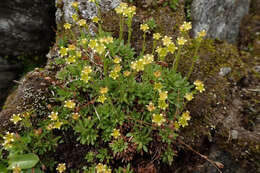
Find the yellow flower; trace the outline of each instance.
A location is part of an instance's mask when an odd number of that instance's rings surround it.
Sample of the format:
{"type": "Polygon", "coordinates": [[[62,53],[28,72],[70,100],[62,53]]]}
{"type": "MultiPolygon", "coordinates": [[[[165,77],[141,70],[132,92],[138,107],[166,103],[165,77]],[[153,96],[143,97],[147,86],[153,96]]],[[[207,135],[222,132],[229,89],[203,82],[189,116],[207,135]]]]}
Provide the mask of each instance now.
{"type": "Polygon", "coordinates": [[[78,25],[81,26],[85,26],[86,24],[86,20],[82,19],[78,21],[78,25]]]}
{"type": "Polygon", "coordinates": [[[195,89],[199,91],[201,94],[204,90],[205,92],[204,84],[201,82],[203,81],[197,80],[194,82],[194,85],[197,87],[195,89]]]}
{"type": "Polygon", "coordinates": [[[203,30],[199,32],[198,32],[197,36],[201,38],[205,37],[206,36],[206,32],[207,31],[203,30]]]}
{"type": "Polygon", "coordinates": [[[113,61],[114,63],[119,64],[121,62],[121,58],[120,58],[117,56],[116,56],[113,61]]]}
{"type": "Polygon", "coordinates": [[[178,39],[177,37],[177,41],[178,45],[183,45],[188,41],[183,38],[184,37],[179,37],[178,39]]]}
{"type": "Polygon", "coordinates": [[[190,112],[188,111],[184,112],[183,111],[182,116],[183,118],[188,121],[191,119],[190,114],[190,112]]]}
{"type": "Polygon", "coordinates": [[[59,52],[61,56],[62,57],[66,56],[68,52],[68,48],[61,47],[59,52]]]}
{"type": "Polygon", "coordinates": [[[56,129],[54,128],[59,129],[60,129],[60,128],[63,124],[63,122],[57,121],[53,123],[52,128],[52,129],[56,129]]]}
{"type": "Polygon", "coordinates": [[[175,51],[176,49],[177,51],[177,48],[174,43],[172,43],[168,45],[167,50],[171,53],[173,54],[175,51]]]}
{"type": "Polygon", "coordinates": [[[113,78],[114,80],[119,77],[118,73],[114,71],[112,71],[109,75],[109,77],[113,78]]]}
{"type": "Polygon", "coordinates": [[[123,2],[122,1],[119,5],[119,6],[116,7],[115,10],[117,14],[123,14],[125,10],[128,6],[128,4],[123,2]]]}
{"type": "Polygon", "coordinates": [[[83,74],[87,74],[87,75],[91,73],[92,71],[91,66],[85,66],[82,71],[83,74]]]}
{"type": "Polygon", "coordinates": [[[172,37],[164,36],[163,40],[162,38],[163,45],[167,47],[168,46],[171,44],[172,44],[172,39],[171,41],[172,37]]]}
{"type": "Polygon", "coordinates": [[[75,8],[78,8],[79,2],[75,1],[73,2],[72,2],[71,6],[75,8]]]}
{"type": "Polygon", "coordinates": [[[76,62],[76,57],[74,56],[68,56],[70,57],[66,58],[66,62],[67,64],[71,64],[76,62]]]}
{"type": "Polygon", "coordinates": [[[96,39],[91,39],[89,43],[89,47],[92,49],[96,49],[95,48],[98,44],[98,43],[96,39]]]}
{"type": "Polygon", "coordinates": [[[46,129],[50,131],[51,130],[53,129],[53,124],[51,123],[47,125],[46,128],[46,129]]]}
{"type": "Polygon", "coordinates": [[[121,71],[122,67],[118,64],[114,67],[113,71],[117,73],[121,71]]]}
{"type": "Polygon", "coordinates": [[[107,97],[104,95],[100,95],[102,96],[99,96],[97,101],[103,103],[107,100],[107,97]]]}
{"type": "Polygon", "coordinates": [[[159,94],[159,100],[162,100],[163,101],[167,99],[168,95],[168,91],[160,91],[159,94]]]}
{"type": "Polygon", "coordinates": [[[166,120],[163,115],[164,114],[153,114],[152,117],[152,122],[156,123],[158,126],[161,126],[166,120]]]}
{"type": "Polygon", "coordinates": [[[89,75],[89,74],[82,73],[81,76],[81,80],[87,83],[88,83],[88,82],[91,78],[89,75]]]}
{"type": "Polygon", "coordinates": [[[20,173],[22,169],[17,165],[16,166],[12,168],[13,172],[14,173],[20,173]]]}
{"type": "Polygon", "coordinates": [[[16,124],[23,119],[20,117],[20,114],[13,114],[12,118],[9,120],[11,121],[15,124],[16,124]]]}
{"type": "Polygon", "coordinates": [[[124,71],[123,75],[126,77],[127,77],[132,73],[129,71],[124,71]]]}
{"type": "Polygon", "coordinates": [[[107,47],[103,44],[98,44],[94,50],[95,51],[99,54],[101,54],[99,55],[103,54],[106,48],[107,47]]]}
{"type": "Polygon", "coordinates": [[[73,113],[72,115],[72,119],[77,120],[79,119],[80,115],[77,113],[73,113]]]}
{"type": "Polygon", "coordinates": [[[102,94],[106,94],[108,92],[108,88],[106,87],[101,87],[100,90],[101,95],[102,94]]]}
{"type": "Polygon", "coordinates": [[[161,91],[162,87],[163,87],[161,83],[159,82],[157,83],[156,81],[154,84],[154,89],[160,91],[161,91]]]}
{"type": "Polygon", "coordinates": [[[192,27],[191,22],[186,22],[186,21],[179,27],[181,28],[179,28],[181,32],[189,31],[192,27]]]}
{"type": "Polygon", "coordinates": [[[99,163],[96,167],[96,169],[97,173],[104,173],[105,170],[106,172],[106,168],[103,164],[99,163]]]}
{"type": "Polygon", "coordinates": [[[76,50],[76,46],[74,44],[70,44],[68,47],[69,50],[72,51],[76,50]]]}
{"type": "Polygon", "coordinates": [[[146,54],[145,56],[144,54],[143,60],[143,64],[146,65],[152,63],[154,60],[154,56],[150,54],[146,54]]]}
{"type": "Polygon", "coordinates": [[[66,24],[65,22],[64,27],[66,30],[71,28],[71,24],[67,23],[66,24]]]}
{"type": "Polygon", "coordinates": [[[59,173],[61,173],[65,172],[66,168],[66,167],[65,163],[59,163],[56,169],[59,173]]]}
{"type": "Polygon", "coordinates": [[[78,19],[79,19],[77,14],[72,14],[72,18],[74,21],[78,21],[78,19]]]}
{"type": "Polygon", "coordinates": [[[153,39],[158,40],[161,38],[161,34],[159,33],[154,33],[153,35],[153,39]]]}
{"type": "Polygon", "coordinates": [[[4,141],[4,143],[9,143],[14,142],[15,134],[14,133],[6,132],[5,136],[3,137],[4,141]]]}
{"type": "Polygon", "coordinates": [[[185,97],[186,100],[191,101],[194,97],[193,98],[193,93],[186,93],[184,97],[185,97]]]}
{"type": "Polygon", "coordinates": [[[81,44],[86,45],[87,44],[87,40],[88,39],[84,38],[81,40],[81,44]]]}
{"type": "Polygon", "coordinates": [[[59,120],[58,119],[58,112],[51,112],[51,113],[48,117],[53,121],[59,120]]]}
{"type": "Polygon", "coordinates": [[[76,103],[71,100],[67,100],[69,101],[65,101],[65,103],[64,107],[72,109],[75,108],[76,104],[76,103]]]}
{"type": "Polygon", "coordinates": [[[188,125],[188,121],[183,117],[180,117],[179,121],[178,122],[180,126],[184,127],[188,125]]]}
{"type": "Polygon", "coordinates": [[[131,6],[129,7],[124,10],[123,11],[123,15],[126,17],[132,18],[136,13],[136,7],[135,6],[131,6]]]}
{"type": "Polygon", "coordinates": [[[157,47],[156,50],[157,54],[158,52],[159,57],[165,57],[167,55],[168,51],[168,49],[167,48],[157,47]]]}
{"type": "Polygon", "coordinates": [[[164,101],[166,100],[159,100],[158,105],[159,108],[165,110],[168,106],[168,104],[164,101]]]}
{"type": "Polygon", "coordinates": [[[76,56],[79,58],[81,58],[82,54],[81,55],[81,51],[76,51],[76,56]]]}
{"type": "Polygon", "coordinates": [[[158,70],[153,73],[156,78],[159,78],[161,76],[161,72],[162,71],[158,70]]]}
{"type": "Polygon", "coordinates": [[[146,24],[142,24],[141,23],[140,28],[143,32],[147,32],[149,30],[149,26],[146,24]]]}
{"type": "Polygon", "coordinates": [[[118,129],[114,129],[111,135],[116,139],[121,135],[119,130],[118,129]]]}
{"type": "Polygon", "coordinates": [[[174,127],[176,131],[178,131],[180,127],[179,123],[176,121],[174,123],[174,127]]]}
{"type": "Polygon", "coordinates": [[[98,23],[100,19],[96,16],[95,15],[92,19],[92,20],[94,23],[98,23]]]}
{"type": "Polygon", "coordinates": [[[152,102],[149,102],[149,105],[146,105],[148,111],[151,112],[154,110],[155,110],[155,106],[154,105],[152,102]]]}
{"type": "Polygon", "coordinates": [[[90,2],[95,3],[97,1],[95,0],[87,0],[90,2]]]}

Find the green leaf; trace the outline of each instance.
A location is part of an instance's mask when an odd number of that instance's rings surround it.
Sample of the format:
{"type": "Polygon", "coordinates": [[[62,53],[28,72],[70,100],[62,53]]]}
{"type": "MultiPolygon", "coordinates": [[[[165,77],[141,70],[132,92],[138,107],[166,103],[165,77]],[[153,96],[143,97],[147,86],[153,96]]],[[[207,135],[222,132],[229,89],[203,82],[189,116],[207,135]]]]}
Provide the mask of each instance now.
{"type": "Polygon", "coordinates": [[[39,157],[36,155],[32,153],[29,154],[17,155],[12,156],[9,160],[9,165],[8,170],[10,170],[14,167],[18,165],[21,169],[26,169],[33,168],[39,161],[39,157]]]}

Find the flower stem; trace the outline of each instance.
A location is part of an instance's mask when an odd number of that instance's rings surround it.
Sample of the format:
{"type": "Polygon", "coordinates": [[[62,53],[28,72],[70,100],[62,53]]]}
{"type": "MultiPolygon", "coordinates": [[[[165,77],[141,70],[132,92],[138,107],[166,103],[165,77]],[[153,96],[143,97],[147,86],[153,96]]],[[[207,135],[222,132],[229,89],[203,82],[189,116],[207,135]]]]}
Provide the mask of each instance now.
{"type": "Polygon", "coordinates": [[[173,67],[175,71],[177,71],[180,58],[180,55],[182,47],[180,46],[178,49],[178,51],[176,57],[175,63],[173,67]]]}
{"type": "Polygon", "coordinates": [[[200,43],[197,43],[194,53],[194,54],[191,67],[190,66],[189,72],[187,76],[187,80],[189,78],[193,70],[195,62],[196,62],[198,58],[198,54],[197,56],[200,45],[200,43]]]}
{"type": "Polygon", "coordinates": [[[144,33],[143,36],[143,43],[142,48],[141,57],[143,55],[146,48],[146,43],[145,45],[146,37],[146,33],[144,33]]]}

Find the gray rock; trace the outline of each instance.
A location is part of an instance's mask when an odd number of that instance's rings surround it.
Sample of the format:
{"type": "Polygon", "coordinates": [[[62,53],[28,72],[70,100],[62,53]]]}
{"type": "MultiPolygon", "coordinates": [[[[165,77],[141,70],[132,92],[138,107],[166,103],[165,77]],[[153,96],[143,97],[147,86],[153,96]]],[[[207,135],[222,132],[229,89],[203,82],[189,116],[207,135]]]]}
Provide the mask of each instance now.
{"type": "Polygon", "coordinates": [[[238,131],[237,130],[233,130],[232,129],[231,134],[232,139],[238,139],[238,131]]]}
{"type": "MultiPolygon", "coordinates": [[[[76,13],[76,11],[71,5],[74,0],[63,0],[62,3],[61,7],[58,5],[57,6],[56,16],[56,20],[57,24],[61,24],[62,22],[73,23],[72,15],[75,13],[76,13]]],[[[79,4],[78,9],[79,7],[79,12],[84,19],[92,19],[92,17],[97,16],[97,9],[94,3],[92,3],[86,0],[78,0],[79,4]]],[[[101,0],[99,5],[100,5],[102,11],[108,11],[118,6],[121,1],[122,0],[101,0]]],[[[60,3],[59,0],[56,0],[56,4],[60,3]]]]}
{"type": "Polygon", "coordinates": [[[1,0],[0,5],[0,55],[18,56],[19,55],[27,54],[46,53],[48,50],[52,40],[54,40],[54,33],[52,30],[51,25],[55,26],[55,10],[54,1],[50,0],[10,0],[1,0]]]}
{"type": "Polygon", "coordinates": [[[250,0],[193,0],[191,11],[192,9],[193,32],[194,37],[197,33],[203,29],[207,31],[207,37],[217,38],[222,40],[226,40],[231,43],[235,43],[239,32],[240,23],[243,17],[247,14],[249,10],[250,0]]]}
{"type": "Polygon", "coordinates": [[[220,70],[219,75],[221,76],[225,76],[231,72],[231,68],[229,67],[222,67],[220,70]]]}

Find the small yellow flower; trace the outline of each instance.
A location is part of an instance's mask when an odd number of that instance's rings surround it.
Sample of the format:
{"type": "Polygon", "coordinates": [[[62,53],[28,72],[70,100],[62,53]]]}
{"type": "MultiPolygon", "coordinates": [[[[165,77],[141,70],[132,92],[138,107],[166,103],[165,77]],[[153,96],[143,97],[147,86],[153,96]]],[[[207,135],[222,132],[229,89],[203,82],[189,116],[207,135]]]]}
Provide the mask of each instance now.
{"type": "Polygon", "coordinates": [[[68,53],[68,48],[61,47],[59,52],[61,56],[62,57],[66,56],[68,53]]]}
{"type": "Polygon", "coordinates": [[[89,47],[92,49],[95,49],[96,46],[97,48],[98,42],[96,39],[91,39],[89,43],[89,47]]]}
{"type": "Polygon", "coordinates": [[[47,125],[46,128],[46,129],[50,131],[51,130],[53,129],[53,124],[51,123],[47,125]]]}
{"type": "Polygon", "coordinates": [[[78,25],[81,26],[85,26],[86,24],[86,20],[84,19],[82,19],[78,21],[78,25]]]}
{"type": "Polygon", "coordinates": [[[161,38],[161,34],[159,33],[154,33],[153,36],[154,41],[155,40],[159,40],[161,38]]]}
{"type": "Polygon", "coordinates": [[[197,36],[201,38],[205,37],[206,36],[206,32],[207,31],[203,30],[199,32],[198,32],[197,36]]]}
{"type": "Polygon", "coordinates": [[[111,135],[116,139],[121,135],[119,130],[118,129],[114,129],[111,135]]]}
{"type": "Polygon", "coordinates": [[[87,74],[87,75],[91,73],[92,71],[91,66],[85,66],[83,70],[82,71],[83,74],[87,74]]]}
{"type": "Polygon", "coordinates": [[[4,141],[4,143],[9,143],[14,142],[15,134],[14,133],[6,132],[5,136],[3,137],[4,141]]]}
{"type": "Polygon", "coordinates": [[[122,1],[119,5],[119,6],[116,7],[115,10],[117,14],[123,14],[126,9],[128,6],[128,4],[123,2],[122,1]]]}
{"type": "Polygon", "coordinates": [[[161,76],[161,72],[162,71],[158,70],[153,73],[156,78],[159,78],[161,76]]]}
{"type": "Polygon", "coordinates": [[[87,0],[90,2],[95,3],[97,1],[95,0],[87,0]]]}
{"type": "Polygon", "coordinates": [[[168,95],[168,91],[160,91],[159,94],[159,100],[162,100],[163,101],[167,99],[168,95]]]}
{"type": "Polygon", "coordinates": [[[175,51],[175,50],[179,49],[174,45],[176,44],[172,43],[168,45],[167,50],[171,53],[173,54],[175,51]]]}
{"type": "Polygon", "coordinates": [[[106,169],[106,168],[103,164],[99,163],[96,167],[96,169],[97,173],[103,173],[106,169]]]}
{"type": "Polygon", "coordinates": [[[76,103],[71,100],[67,100],[69,101],[65,101],[65,103],[64,107],[72,109],[75,108],[76,104],[76,103]]]}
{"type": "Polygon", "coordinates": [[[16,124],[23,119],[20,117],[20,114],[13,114],[12,118],[9,120],[11,121],[15,124],[16,124]]]}
{"type": "Polygon", "coordinates": [[[171,44],[172,44],[172,37],[166,36],[164,36],[163,40],[162,38],[163,45],[167,47],[168,46],[171,44]]]}
{"type": "Polygon", "coordinates": [[[114,80],[119,77],[118,73],[114,71],[112,71],[109,75],[109,77],[113,78],[114,80]]]}
{"type": "Polygon", "coordinates": [[[71,6],[75,8],[78,8],[79,2],[73,1],[75,2],[72,2],[71,6]]]}
{"type": "Polygon", "coordinates": [[[81,55],[82,57],[81,51],[76,51],[76,57],[81,58],[81,55]]]}
{"type": "Polygon", "coordinates": [[[175,120],[174,125],[175,131],[178,131],[180,127],[179,123],[176,121],[175,120]]]}
{"type": "Polygon", "coordinates": [[[193,98],[193,93],[186,93],[184,97],[185,97],[186,100],[191,101],[194,97],[193,98]]]}
{"type": "Polygon", "coordinates": [[[82,73],[81,75],[81,79],[80,80],[84,81],[85,83],[89,83],[88,82],[91,78],[89,75],[89,74],[82,73]]]}
{"type": "Polygon", "coordinates": [[[114,67],[113,71],[117,73],[121,71],[122,67],[118,64],[114,67]]]}
{"type": "Polygon", "coordinates": [[[132,73],[129,71],[124,71],[123,75],[126,77],[127,77],[132,73]]]}
{"type": "Polygon", "coordinates": [[[58,118],[58,112],[51,112],[51,113],[48,117],[53,121],[54,121],[58,120],[59,116],[58,118]]]}
{"type": "Polygon", "coordinates": [[[146,105],[148,111],[151,112],[156,109],[153,103],[151,102],[149,102],[149,105],[146,105]]]}
{"type": "Polygon", "coordinates": [[[165,57],[167,55],[168,51],[168,49],[167,48],[157,47],[156,50],[157,54],[158,52],[159,57],[165,57]]]}
{"type": "Polygon", "coordinates": [[[13,172],[14,173],[19,173],[23,170],[17,165],[16,166],[12,168],[13,172]]]}
{"type": "Polygon", "coordinates": [[[73,113],[72,115],[72,119],[77,120],[79,119],[80,115],[77,113],[73,113]]]}
{"type": "Polygon", "coordinates": [[[63,124],[63,122],[57,121],[53,123],[52,128],[52,129],[56,129],[54,128],[59,129],[60,129],[60,128],[63,124]]]}
{"type": "Polygon", "coordinates": [[[181,28],[179,28],[181,32],[189,31],[192,27],[191,22],[186,22],[186,21],[179,27],[181,28]]]}
{"type": "Polygon", "coordinates": [[[102,95],[98,97],[97,101],[101,103],[104,103],[107,99],[108,98],[104,95],[102,95]]]}
{"type": "Polygon", "coordinates": [[[102,94],[106,94],[108,92],[108,88],[106,87],[101,87],[100,90],[101,95],[102,94]]]}
{"type": "Polygon", "coordinates": [[[178,45],[183,45],[188,41],[182,37],[178,37],[180,38],[177,38],[177,41],[178,45]]]}
{"type": "Polygon", "coordinates": [[[92,21],[95,23],[97,23],[101,20],[96,16],[95,15],[92,19],[92,21]]]}
{"type": "Polygon", "coordinates": [[[103,54],[106,49],[106,46],[103,44],[98,44],[94,50],[96,52],[101,55],[102,54],[103,54]]]}
{"type": "Polygon", "coordinates": [[[76,62],[76,57],[74,56],[68,56],[70,57],[66,58],[66,62],[67,64],[71,64],[76,62]]]}
{"type": "Polygon", "coordinates": [[[188,111],[184,112],[183,111],[182,116],[183,118],[188,121],[191,119],[190,114],[190,112],[188,111]]]}
{"type": "Polygon", "coordinates": [[[76,46],[74,44],[70,44],[68,47],[69,50],[72,51],[76,50],[76,46]]]}
{"type": "Polygon", "coordinates": [[[87,40],[88,39],[84,38],[81,40],[81,44],[86,45],[87,44],[87,40]]]}
{"type": "Polygon", "coordinates": [[[183,127],[184,127],[188,125],[188,121],[183,117],[179,117],[181,118],[178,120],[179,125],[183,127]]]}
{"type": "Polygon", "coordinates": [[[74,21],[77,22],[79,18],[77,14],[72,14],[72,16],[71,16],[74,21]]]}
{"type": "Polygon", "coordinates": [[[113,61],[114,63],[119,64],[121,62],[121,58],[117,56],[116,56],[113,61]]]}
{"type": "Polygon", "coordinates": [[[204,84],[201,82],[203,81],[197,80],[194,82],[194,85],[197,87],[195,89],[199,91],[201,94],[204,90],[205,92],[204,84]]]}
{"type": "Polygon", "coordinates": [[[61,173],[65,172],[66,168],[66,167],[65,163],[59,163],[56,169],[59,173],[61,173]]]}
{"type": "Polygon", "coordinates": [[[146,24],[142,24],[141,23],[140,28],[143,32],[147,32],[149,30],[149,26],[146,24]]]}
{"type": "Polygon", "coordinates": [[[157,83],[156,81],[154,84],[154,89],[160,91],[161,91],[162,87],[163,87],[161,83],[159,82],[157,83]]]}
{"type": "Polygon", "coordinates": [[[71,28],[71,24],[67,23],[65,23],[64,26],[65,29],[67,30],[71,28]]]}
{"type": "Polygon", "coordinates": [[[158,103],[158,107],[161,109],[165,110],[168,106],[168,104],[164,101],[166,100],[159,100],[158,103]]]}
{"type": "Polygon", "coordinates": [[[143,63],[144,65],[151,64],[154,60],[154,56],[150,54],[145,54],[147,55],[144,55],[143,59],[143,63]]]}
{"type": "Polygon", "coordinates": [[[164,114],[153,114],[152,117],[152,122],[158,124],[156,125],[161,126],[166,120],[163,115],[164,114]]]}
{"type": "Polygon", "coordinates": [[[125,17],[132,18],[136,13],[136,7],[135,6],[131,6],[129,7],[124,10],[123,9],[123,14],[125,17]]]}

